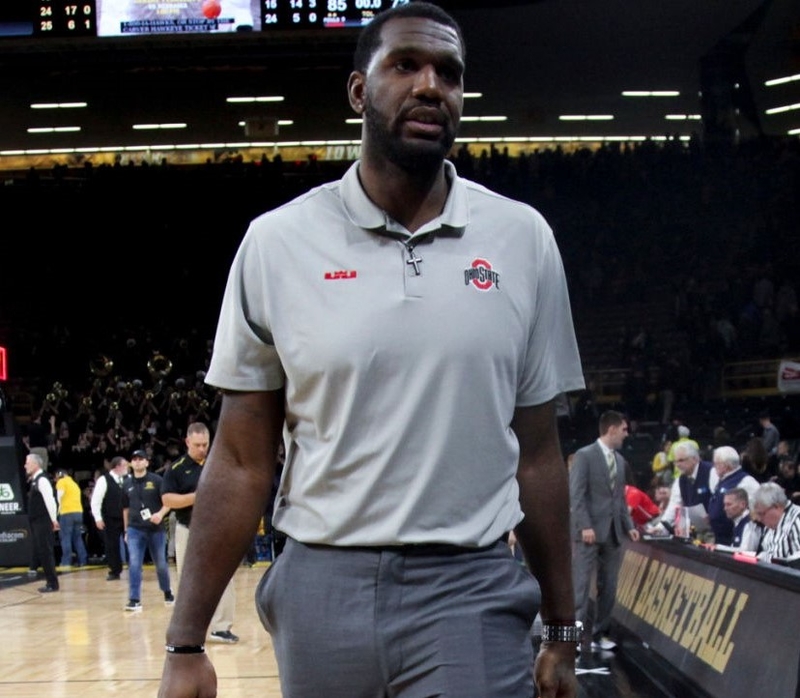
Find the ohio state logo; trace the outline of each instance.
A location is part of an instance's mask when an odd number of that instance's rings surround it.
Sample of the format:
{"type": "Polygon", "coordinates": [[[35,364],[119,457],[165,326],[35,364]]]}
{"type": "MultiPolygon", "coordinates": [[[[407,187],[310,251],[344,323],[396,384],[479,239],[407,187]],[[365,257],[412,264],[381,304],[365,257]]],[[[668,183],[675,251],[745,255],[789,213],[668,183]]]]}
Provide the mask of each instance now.
{"type": "Polygon", "coordinates": [[[487,291],[494,287],[499,289],[499,273],[492,270],[492,264],[484,259],[476,258],[464,272],[465,285],[471,284],[481,291],[487,291]]]}

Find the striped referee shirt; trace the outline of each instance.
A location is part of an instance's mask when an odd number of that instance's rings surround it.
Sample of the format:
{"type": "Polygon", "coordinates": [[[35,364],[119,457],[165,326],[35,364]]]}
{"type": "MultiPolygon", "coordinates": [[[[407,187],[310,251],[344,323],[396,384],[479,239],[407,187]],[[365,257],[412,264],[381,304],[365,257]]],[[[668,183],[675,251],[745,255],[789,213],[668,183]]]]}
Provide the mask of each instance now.
{"type": "Polygon", "coordinates": [[[788,503],[776,528],[766,530],[762,540],[762,552],[766,559],[775,558],[789,558],[795,556],[800,556],[800,506],[788,503]]]}

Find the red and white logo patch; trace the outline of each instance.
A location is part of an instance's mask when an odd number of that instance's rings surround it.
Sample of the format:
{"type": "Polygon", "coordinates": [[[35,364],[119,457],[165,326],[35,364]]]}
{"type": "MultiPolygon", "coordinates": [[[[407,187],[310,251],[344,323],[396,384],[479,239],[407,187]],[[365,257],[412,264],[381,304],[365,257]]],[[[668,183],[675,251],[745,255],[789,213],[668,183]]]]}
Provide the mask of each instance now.
{"type": "Polygon", "coordinates": [[[499,273],[493,270],[490,262],[481,258],[476,258],[464,272],[465,285],[471,284],[476,288],[482,291],[487,291],[494,287],[499,289],[499,273]]]}

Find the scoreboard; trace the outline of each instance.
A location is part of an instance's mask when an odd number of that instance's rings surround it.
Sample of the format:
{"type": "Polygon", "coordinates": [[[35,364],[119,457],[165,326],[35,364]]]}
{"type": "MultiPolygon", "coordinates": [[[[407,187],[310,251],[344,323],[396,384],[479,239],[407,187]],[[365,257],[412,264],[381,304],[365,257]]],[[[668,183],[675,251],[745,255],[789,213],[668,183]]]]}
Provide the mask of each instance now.
{"type": "Polygon", "coordinates": [[[88,0],[0,0],[0,39],[7,37],[94,37],[98,38],[140,35],[173,34],[208,34],[238,32],[264,32],[294,29],[317,29],[328,30],[364,26],[381,11],[408,0],[88,0]]]}

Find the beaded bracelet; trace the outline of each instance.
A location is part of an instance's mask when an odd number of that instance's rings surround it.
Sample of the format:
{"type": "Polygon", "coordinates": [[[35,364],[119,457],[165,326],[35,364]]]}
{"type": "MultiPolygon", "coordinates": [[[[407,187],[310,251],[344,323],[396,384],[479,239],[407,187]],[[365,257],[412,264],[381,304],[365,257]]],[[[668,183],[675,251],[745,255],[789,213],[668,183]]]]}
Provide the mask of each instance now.
{"type": "Polygon", "coordinates": [[[195,654],[204,653],[205,650],[204,645],[180,645],[166,644],[165,648],[168,653],[177,654],[195,654]]]}

